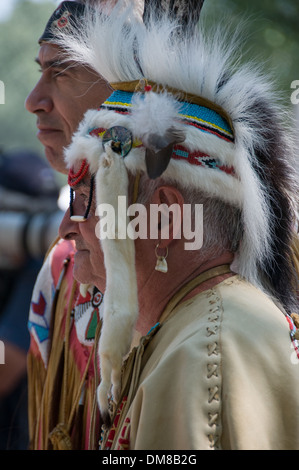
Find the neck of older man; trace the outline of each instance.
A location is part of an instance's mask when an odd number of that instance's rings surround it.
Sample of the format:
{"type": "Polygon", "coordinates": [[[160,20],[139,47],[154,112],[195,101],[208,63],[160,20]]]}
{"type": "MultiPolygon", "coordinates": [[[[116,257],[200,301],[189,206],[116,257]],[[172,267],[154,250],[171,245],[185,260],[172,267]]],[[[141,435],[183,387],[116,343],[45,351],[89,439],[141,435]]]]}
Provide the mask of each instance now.
{"type": "MultiPolygon", "coordinates": [[[[197,276],[211,268],[227,264],[229,265],[233,262],[234,256],[231,252],[227,251],[218,256],[213,258],[207,256],[198,262],[199,258],[194,256],[194,252],[181,250],[176,250],[176,255],[172,256],[170,247],[167,260],[168,264],[168,273],[163,273],[155,271],[155,255],[151,261],[148,259],[138,262],[138,251],[136,261],[138,282],[139,302],[139,315],[136,327],[136,330],[142,335],[146,334],[152,326],[158,322],[164,310],[169,302],[178,291],[186,284],[197,276]]],[[[184,301],[204,291],[213,287],[234,274],[230,273],[216,276],[204,282],[197,286],[181,300],[184,301]]]]}

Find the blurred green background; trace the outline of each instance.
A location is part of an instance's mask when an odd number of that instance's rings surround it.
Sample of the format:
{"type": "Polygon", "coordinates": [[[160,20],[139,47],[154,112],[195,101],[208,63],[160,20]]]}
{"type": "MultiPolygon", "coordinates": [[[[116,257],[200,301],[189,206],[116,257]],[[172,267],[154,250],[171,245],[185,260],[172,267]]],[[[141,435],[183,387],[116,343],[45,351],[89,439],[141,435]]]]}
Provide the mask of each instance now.
{"type": "MultiPolygon", "coordinates": [[[[54,0],[0,0],[0,80],[5,84],[5,104],[0,104],[0,147],[3,151],[21,148],[33,149],[43,154],[43,150],[36,137],[35,117],[29,114],[24,107],[25,98],[39,78],[38,66],[34,61],[38,51],[37,40],[43,29],[47,20],[54,9],[61,2],[54,0]],[[2,15],[5,6],[11,13],[5,16],[2,15]]],[[[291,95],[294,91],[291,87],[291,83],[299,79],[299,0],[206,0],[203,10],[207,22],[224,21],[229,18],[233,29],[242,20],[247,19],[246,32],[249,36],[247,41],[248,49],[244,57],[258,59],[267,70],[273,69],[278,85],[279,90],[283,93],[287,104],[299,115],[299,104],[295,106],[291,104],[291,95]]]]}

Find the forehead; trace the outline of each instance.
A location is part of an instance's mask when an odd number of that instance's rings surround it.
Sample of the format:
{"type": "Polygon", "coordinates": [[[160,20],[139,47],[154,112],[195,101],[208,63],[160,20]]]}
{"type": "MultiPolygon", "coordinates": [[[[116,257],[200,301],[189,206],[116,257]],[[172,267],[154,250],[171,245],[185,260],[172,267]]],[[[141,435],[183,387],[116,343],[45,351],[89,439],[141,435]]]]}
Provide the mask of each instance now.
{"type": "Polygon", "coordinates": [[[62,58],[62,50],[56,45],[49,43],[42,43],[39,50],[38,55],[38,60],[41,64],[52,61],[59,60],[62,58]]]}
{"type": "MultiPolygon", "coordinates": [[[[36,61],[39,64],[43,71],[49,68],[53,67],[63,69],[67,69],[68,73],[78,78],[82,78],[82,80],[88,80],[95,81],[95,72],[90,70],[87,66],[81,65],[77,63],[67,56],[66,52],[58,46],[51,43],[45,42],[41,44],[36,61]]],[[[102,83],[100,87],[103,87],[102,83]]],[[[97,79],[99,78],[97,75],[97,79]]]]}
{"type": "Polygon", "coordinates": [[[58,46],[54,44],[48,43],[42,43],[39,50],[36,60],[40,65],[42,69],[46,69],[51,67],[68,68],[71,66],[70,72],[77,74],[85,70],[84,66],[80,66],[68,58],[65,52],[58,46]]]}

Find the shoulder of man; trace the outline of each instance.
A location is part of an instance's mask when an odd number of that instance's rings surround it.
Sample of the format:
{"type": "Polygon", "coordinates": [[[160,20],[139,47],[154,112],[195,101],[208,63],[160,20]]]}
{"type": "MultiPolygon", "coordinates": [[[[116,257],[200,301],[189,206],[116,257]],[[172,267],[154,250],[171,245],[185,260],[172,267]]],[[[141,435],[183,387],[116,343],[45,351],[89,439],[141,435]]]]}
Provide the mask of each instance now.
{"type": "MultiPolygon", "coordinates": [[[[53,303],[56,289],[63,272],[65,259],[69,259],[68,271],[72,272],[73,255],[75,250],[72,242],[60,239],[58,239],[49,250],[39,273],[34,287],[31,300],[29,313],[28,326],[31,338],[31,349],[33,348],[40,353],[45,363],[47,362],[47,354],[50,330],[53,303]]],[[[69,283],[71,285],[72,276],[69,283]]]]}
{"type": "Polygon", "coordinates": [[[222,403],[222,413],[226,418],[223,423],[224,448],[279,449],[289,449],[298,448],[298,417],[299,401],[298,397],[299,377],[298,343],[292,337],[292,328],[290,318],[270,297],[249,283],[237,277],[232,285],[220,286],[219,291],[222,307],[220,329],[218,337],[221,361],[222,393],[226,398],[222,403]],[[280,438],[283,431],[284,439],[280,438]],[[227,431],[233,428],[233,432],[227,431]]]}

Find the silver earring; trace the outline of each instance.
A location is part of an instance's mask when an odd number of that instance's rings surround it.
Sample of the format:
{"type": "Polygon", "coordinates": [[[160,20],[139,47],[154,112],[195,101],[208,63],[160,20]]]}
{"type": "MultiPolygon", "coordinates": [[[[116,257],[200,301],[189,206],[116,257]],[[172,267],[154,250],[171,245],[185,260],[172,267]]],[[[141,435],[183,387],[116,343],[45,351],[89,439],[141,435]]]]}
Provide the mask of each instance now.
{"type": "Polygon", "coordinates": [[[168,255],[168,247],[166,247],[166,251],[165,255],[159,255],[158,252],[159,244],[157,244],[155,248],[155,254],[157,259],[155,269],[156,270],[163,273],[167,273],[168,271],[168,265],[166,259],[168,255]]]}

